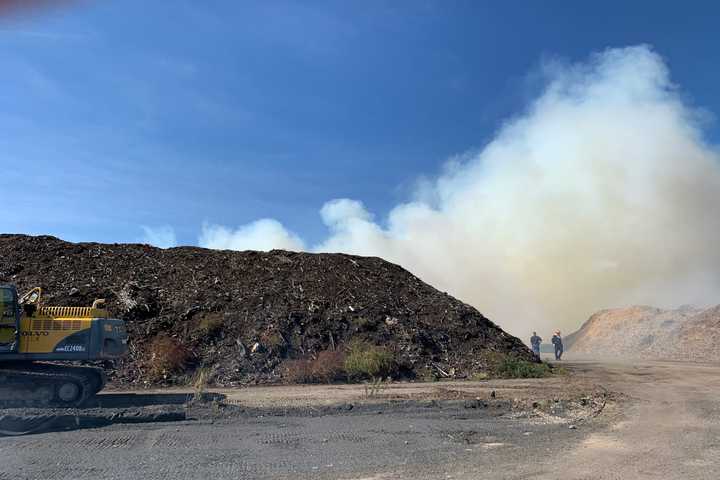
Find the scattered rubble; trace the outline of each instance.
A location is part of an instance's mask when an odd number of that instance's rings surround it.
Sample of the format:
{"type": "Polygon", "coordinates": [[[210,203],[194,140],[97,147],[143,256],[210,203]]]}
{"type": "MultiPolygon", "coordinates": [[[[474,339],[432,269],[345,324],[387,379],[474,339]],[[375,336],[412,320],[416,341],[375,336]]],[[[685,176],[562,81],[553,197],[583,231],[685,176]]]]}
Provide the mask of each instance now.
{"type": "Polygon", "coordinates": [[[96,298],[105,298],[110,312],[127,321],[130,338],[128,358],[108,366],[111,385],[140,386],[187,383],[199,368],[206,372],[208,384],[220,386],[281,382],[284,359],[309,357],[321,351],[341,348],[352,340],[363,340],[392,350],[402,375],[409,378],[438,376],[460,378],[488,370],[488,354],[509,354],[523,360],[534,361],[534,357],[519,339],[507,334],[475,309],[431,287],[402,268],[378,258],[333,254],[313,254],[282,251],[258,252],[217,251],[191,247],[161,249],[139,244],[70,243],[48,236],[0,235],[0,282],[15,283],[21,291],[37,286],[43,287],[45,304],[88,305],[96,298]],[[177,369],[162,365],[162,375],[158,375],[157,358],[170,352],[177,369]]]}

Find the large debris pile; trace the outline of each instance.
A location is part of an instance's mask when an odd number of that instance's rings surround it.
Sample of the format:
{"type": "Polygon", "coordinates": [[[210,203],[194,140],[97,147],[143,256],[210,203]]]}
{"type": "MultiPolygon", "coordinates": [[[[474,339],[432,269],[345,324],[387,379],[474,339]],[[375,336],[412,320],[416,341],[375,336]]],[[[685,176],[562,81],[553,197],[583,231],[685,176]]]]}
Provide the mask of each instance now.
{"type": "Polygon", "coordinates": [[[687,360],[705,362],[720,362],[720,305],[712,308],[704,309],[685,306],[672,310],[667,310],[646,306],[636,306],[628,308],[604,310],[595,314],[576,332],[566,338],[565,342],[569,350],[574,353],[597,357],[611,356],[629,358],[687,360]]]}
{"type": "Polygon", "coordinates": [[[378,258],[333,254],[296,253],[284,251],[258,252],[217,251],[191,247],[174,248],[165,250],[138,244],[69,243],[47,236],[0,235],[0,282],[15,283],[21,291],[38,285],[44,288],[46,305],[87,305],[97,298],[106,298],[110,312],[127,321],[130,338],[130,355],[111,370],[110,379],[116,384],[150,384],[158,379],[148,374],[153,347],[159,338],[169,338],[190,352],[188,372],[169,373],[163,382],[186,381],[191,372],[201,366],[209,372],[210,382],[219,386],[280,381],[283,359],[308,357],[324,350],[339,348],[355,338],[391,348],[405,376],[423,376],[434,373],[461,377],[486,370],[488,359],[500,352],[528,360],[534,359],[522,342],[504,332],[475,309],[426,284],[402,268],[378,258]]]}

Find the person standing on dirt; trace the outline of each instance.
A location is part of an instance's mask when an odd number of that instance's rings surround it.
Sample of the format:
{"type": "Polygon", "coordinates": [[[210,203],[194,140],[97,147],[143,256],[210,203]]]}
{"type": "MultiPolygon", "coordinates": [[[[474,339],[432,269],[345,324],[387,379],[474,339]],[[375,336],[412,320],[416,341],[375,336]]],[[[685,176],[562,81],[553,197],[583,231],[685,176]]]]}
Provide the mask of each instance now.
{"type": "Polygon", "coordinates": [[[556,360],[560,360],[563,353],[563,345],[560,331],[556,331],[552,338],[552,343],[554,346],[555,356],[556,360]]]}
{"type": "Polygon", "coordinates": [[[539,357],[540,355],[540,347],[542,340],[542,338],[538,336],[536,332],[534,330],[530,341],[533,353],[539,357]]]}

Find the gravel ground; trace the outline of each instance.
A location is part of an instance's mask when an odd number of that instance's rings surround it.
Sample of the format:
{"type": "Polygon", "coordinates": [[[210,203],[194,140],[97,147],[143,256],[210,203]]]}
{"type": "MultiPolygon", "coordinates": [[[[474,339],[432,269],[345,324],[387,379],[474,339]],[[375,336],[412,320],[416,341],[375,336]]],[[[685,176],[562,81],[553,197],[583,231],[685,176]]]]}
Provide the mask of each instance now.
{"type": "MultiPolygon", "coordinates": [[[[553,378],[529,382],[530,387],[519,387],[511,382],[496,391],[496,398],[468,399],[384,400],[334,403],[298,404],[296,399],[283,409],[279,397],[293,398],[294,390],[276,393],[271,408],[244,405],[241,396],[225,408],[214,402],[187,410],[190,420],[168,423],[115,424],[102,428],[92,428],[0,439],[4,461],[0,467],[0,478],[31,479],[72,478],[144,479],[185,478],[239,479],[244,478],[397,479],[483,478],[512,479],[714,479],[719,468],[720,431],[720,366],[676,363],[613,364],[609,363],[567,362],[571,374],[564,380],[553,378]],[[542,392],[580,392],[583,385],[594,392],[599,388],[614,392],[598,416],[595,399],[587,405],[586,417],[580,419],[573,402],[559,399],[559,412],[552,397],[537,397],[542,392]],[[534,409],[525,403],[533,398],[538,405],[534,409]],[[553,385],[552,390],[542,390],[545,383],[553,385]]],[[[114,393],[113,401],[119,402],[124,394],[114,393]]],[[[114,408],[131,408],[118,403],[114,408]]]]}
{"type": "Polygon", "coordinates": [[[241,417],[216,421],[202,420],[169,424],[114,425],[110,427],[2,439],[0,445],[6,460],[0,468],[0,477],[44,479],[60,478],[149,479],[182,478],[248,479],[267,478],[357,478],[379,474],[428,477],[442,474],[451,465],[479,463],[497,468],[502,465],[510,469],[519,455],[527,458],[527,452],[542,456],[544,452],[533,447],[539,443],[560,441],[567,446],[582,440],[588,434],[587,430],[569,430],[566,425],[517,420],[504,416],[506,408],[466,408],[460,405],[446,406],[416,406],[399,409],[382,408],[317,416],[296,415],[241,417]]]}

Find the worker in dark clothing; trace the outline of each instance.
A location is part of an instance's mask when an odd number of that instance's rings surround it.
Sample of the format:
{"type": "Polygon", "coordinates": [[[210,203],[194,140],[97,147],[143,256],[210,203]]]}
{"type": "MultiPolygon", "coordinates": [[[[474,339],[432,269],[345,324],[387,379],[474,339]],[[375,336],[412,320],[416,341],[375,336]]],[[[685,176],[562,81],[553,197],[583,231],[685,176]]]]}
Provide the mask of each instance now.
{"type": "Polygon", "coordinates": [[[555,356],[556,360],[560,360],[563,353],[563,345],[561,336],[560,331],[556,331],[551,340],[554,346],[555,356]]]}
{"type": "Polygon", "coordinates": [[[538,336],[536,332],[533,332],[533,334],[530,340],[531,345],[533,353],[538,356],[540,355],[540,347],[542,340],[542,338],[538,336]]]}

